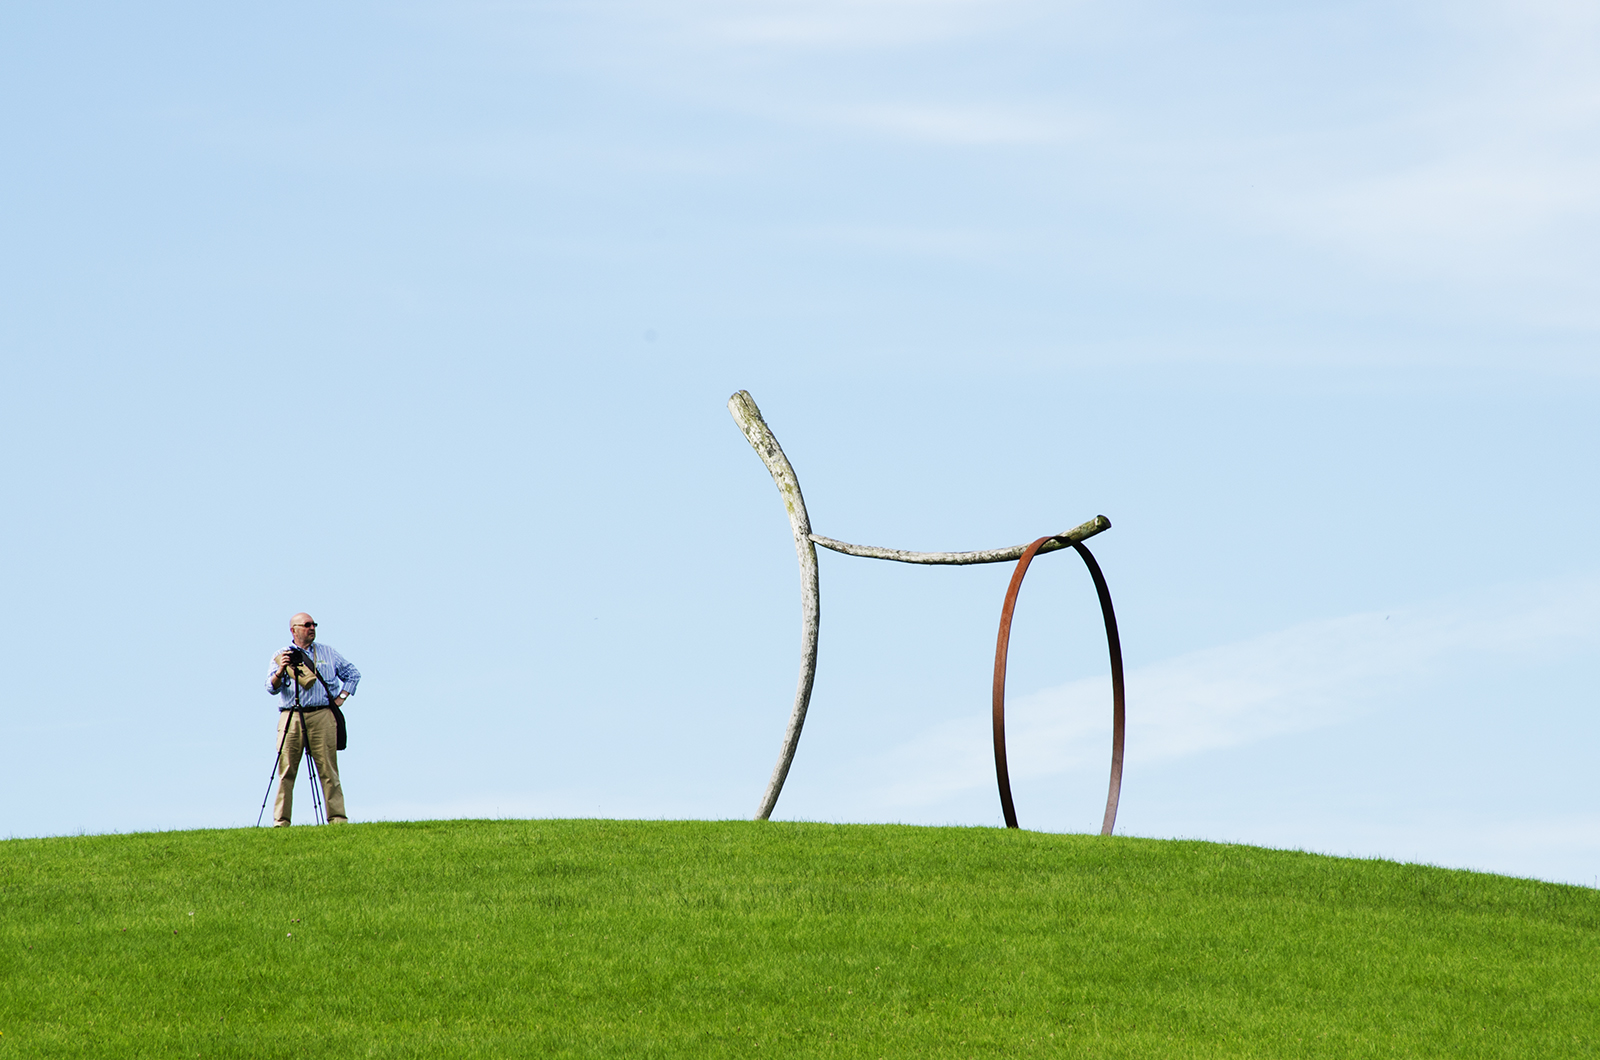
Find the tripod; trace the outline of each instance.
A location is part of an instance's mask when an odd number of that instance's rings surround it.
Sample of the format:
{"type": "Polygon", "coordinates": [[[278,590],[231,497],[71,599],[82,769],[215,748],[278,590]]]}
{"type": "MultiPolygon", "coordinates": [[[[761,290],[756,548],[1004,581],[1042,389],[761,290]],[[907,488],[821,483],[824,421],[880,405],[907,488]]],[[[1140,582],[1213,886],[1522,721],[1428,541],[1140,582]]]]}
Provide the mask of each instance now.
{"type": "MultiPolygon", "coordinates": [[[[321,784],[314,757],[310,754],[309,741],[309,732],[306,724],[304,707],[301,701],[301,686],[296,678],[292,664],[285,667],[283,674],[294,686],[294,706],[290,709],[293,716],[284,722],[268,785],[258,816],[257,827],[259,827],[267,802],[271,795],[273,783],[278,778],[278,768],[282,760],[283,749],[294,721],[298,719],[302,755],[307,765],[307,775],[311,789],[314,812],[314,821],[319,824],[327,823],[321,793],[321,784]]],[[[314,668],[315,664],[314,655],[309,657],[314,668]]]]}

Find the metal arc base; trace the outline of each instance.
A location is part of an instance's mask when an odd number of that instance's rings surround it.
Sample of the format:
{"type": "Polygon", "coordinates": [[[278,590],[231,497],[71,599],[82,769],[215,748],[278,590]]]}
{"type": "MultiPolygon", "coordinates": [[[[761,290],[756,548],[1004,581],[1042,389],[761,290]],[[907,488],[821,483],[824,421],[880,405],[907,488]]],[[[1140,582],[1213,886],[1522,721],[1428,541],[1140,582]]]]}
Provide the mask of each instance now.
{"type": "MultiPolygon", "coordinates": [[[[1047,543],[1058,541],[1059,537],[1042,537],[1027,546],[1019,558],[1004,601],[997,640],[993,686],[993,741],[997,783],[1006,827],[1019,828],[1010,785],[1006,751],[1004,714],[1007,660],[1012,619],[1021,584],[1032,560],[1047,543]]],[[[1118,806],[1123,765],[1125,733],[1125,688],[1119,635],[1109,590],[1099,565],[1082,541],[1073,541],[1069,544],[1082,556],[1095,585],[1103,615],[1110,659],[1113,699],[1112,758],[1108,797],[1101,830],[1102,835],[1112,835],[1118,806]]]]}

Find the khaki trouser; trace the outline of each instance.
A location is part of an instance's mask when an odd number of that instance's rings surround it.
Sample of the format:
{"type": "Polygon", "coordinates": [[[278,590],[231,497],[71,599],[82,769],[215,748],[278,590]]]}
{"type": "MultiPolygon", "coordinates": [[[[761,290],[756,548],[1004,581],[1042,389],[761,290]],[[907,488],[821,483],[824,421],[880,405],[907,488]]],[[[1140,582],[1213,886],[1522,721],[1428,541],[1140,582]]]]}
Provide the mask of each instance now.
{"type": "MultiPolygon", "coordinates": [[[[331,710],[323,708],[304,712],[310,753],[321,779],[323,800],[328,823],[345,823],[347,819],[336,759],[337,723],[331,710]]],[[[299,712],[280,710],[277,734],[282,746],[278,767],[281,778],[274,807],[275,824],[282,827],[290,824],[294,786],[304,749],[299,712]]]]}

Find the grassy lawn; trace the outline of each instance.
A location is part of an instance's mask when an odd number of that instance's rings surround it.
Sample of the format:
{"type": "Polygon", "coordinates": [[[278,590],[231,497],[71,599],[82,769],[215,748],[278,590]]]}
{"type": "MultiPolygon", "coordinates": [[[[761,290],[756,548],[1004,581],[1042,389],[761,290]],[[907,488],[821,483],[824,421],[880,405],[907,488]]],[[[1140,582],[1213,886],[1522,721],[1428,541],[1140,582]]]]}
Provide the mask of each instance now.
{"type": "Polygon", "coordinates": [[[1600,892],[1450,870],[1223,845],[962,828],[722,822],[456,821],[0,841],[0,1057],[814,1056],[837,1057],[1548,1057],[1600,1055],[1600,892]]]}

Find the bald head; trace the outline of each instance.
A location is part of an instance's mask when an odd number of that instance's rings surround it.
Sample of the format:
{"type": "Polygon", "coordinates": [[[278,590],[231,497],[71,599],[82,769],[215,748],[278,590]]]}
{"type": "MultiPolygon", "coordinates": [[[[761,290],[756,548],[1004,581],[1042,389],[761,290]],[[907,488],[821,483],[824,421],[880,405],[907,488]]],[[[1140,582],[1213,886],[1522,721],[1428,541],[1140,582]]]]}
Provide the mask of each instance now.
{"type": "Polygon", "coordinates": [[[308,647],[314,642],[316,634],[316,623],[308,613],[298,613],[291,618],[291,633],[296,646],[302,648],[308,647]]]}

